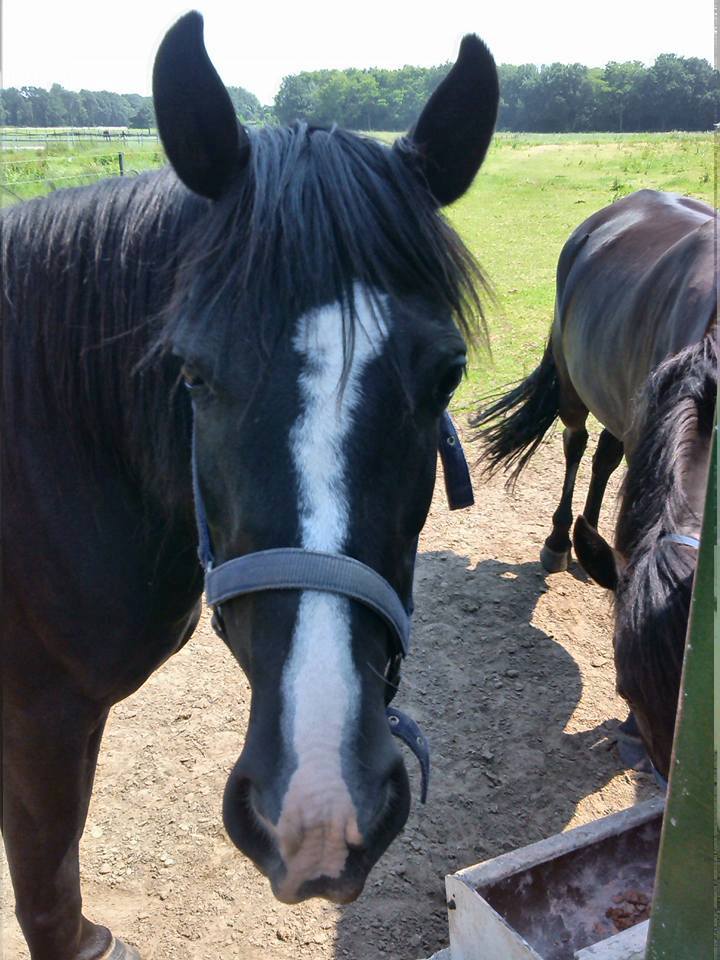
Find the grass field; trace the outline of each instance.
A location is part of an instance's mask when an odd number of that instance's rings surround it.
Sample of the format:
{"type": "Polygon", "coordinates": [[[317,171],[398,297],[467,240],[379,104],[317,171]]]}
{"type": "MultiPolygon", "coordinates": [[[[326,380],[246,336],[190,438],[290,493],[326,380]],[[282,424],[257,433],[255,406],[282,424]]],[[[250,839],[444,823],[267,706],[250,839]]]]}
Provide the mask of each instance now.
{"type": "MultiPolygon", "coordinates": [[[[541,355],[552,315],[555,269],[560,249],[572,230],[586,217],[617,198],[644,187],[669,190],[714,202],[718,141],[711,134],[497,134],[485,164],[469,194],[448,211],[449,218],[481,262],[495,290],[497,302],[487,307],[492,356],[479,355],[472,365],[470,377],[459,392],[454,405],[461,407],[482,392],[491,391],[531,371],[541,355]]],[[[0,159],[0,196],[7,202],[118,173],[118,152],[123,149],[126,171],[131,173],[163,164],[160,145],[95,141],[87,143],[53,143],[46,147],[4,151],[0,159]]],[[[377,137],[390,142],[397,135],[378,132],[377,137]]]]}

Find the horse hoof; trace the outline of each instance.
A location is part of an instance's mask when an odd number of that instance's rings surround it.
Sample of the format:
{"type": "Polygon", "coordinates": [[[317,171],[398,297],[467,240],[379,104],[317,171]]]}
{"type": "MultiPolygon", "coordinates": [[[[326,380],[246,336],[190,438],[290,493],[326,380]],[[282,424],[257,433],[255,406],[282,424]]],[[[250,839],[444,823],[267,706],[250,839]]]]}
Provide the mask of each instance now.
{"type": "Polygon", "coordinates": [[[568,568],[571,556],[571,549],[561,552],[556,551],[550,548],[545,544],[541,550],[540,557],[541,563],[545,570],[550,573],[565,572],[568,568]]]}
{"type": "Polygon", "coordinates": [[[140,956],[134,948],[113,937],[112,943],[108,949],[99,960],[141,960],[140,956]]]}

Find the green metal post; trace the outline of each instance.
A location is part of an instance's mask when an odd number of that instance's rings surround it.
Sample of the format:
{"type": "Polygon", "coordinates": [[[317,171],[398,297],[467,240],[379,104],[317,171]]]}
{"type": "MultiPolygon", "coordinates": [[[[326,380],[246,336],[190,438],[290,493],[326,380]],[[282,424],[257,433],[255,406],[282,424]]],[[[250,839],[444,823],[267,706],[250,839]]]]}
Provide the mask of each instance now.
{"type": "MultiPolygon", "coordinates": [[[[711,960],[714,956],[715,898],[713,890],[713,842],[715,835],[715,759],[711,737],[715,633],[715,561],[717,538],[717,410],[700,549],[696,572],[683,670],[667,802],[663,825],[646,960],[711,960]]],[[[717,697],[715,703],[715,725],[717,721],[717,697]]]]}

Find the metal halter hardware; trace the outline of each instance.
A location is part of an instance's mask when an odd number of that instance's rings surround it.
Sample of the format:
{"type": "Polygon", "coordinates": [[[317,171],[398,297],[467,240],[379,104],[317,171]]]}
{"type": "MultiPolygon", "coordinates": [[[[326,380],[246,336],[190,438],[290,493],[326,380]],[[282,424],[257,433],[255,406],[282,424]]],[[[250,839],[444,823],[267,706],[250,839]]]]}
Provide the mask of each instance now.
{"type": "Polygon", "coordinates": [[[667,541],[687,546],[699,551],[700,543],[699,538],[675,533],[669,533],[664,535],[660,538],[660,542],[667,541]]]}
{"type": "MultiPolygon", "coordinates": [[[[390,704],[399,683],[401,661],[409,652],[412,597],[406,606],[393,587],[372,568],[349,556],[295,548],[279,548],[256,552],[233,558],[215,567],[214,556],[204,503],[199,485],[194,418],[191,456],[193,492],[198,533],[198,555],[205,574],[205,590],[207,602],[213,609],[212,625],[216,632],[225,640],[225,628],[220,608],[222,603],[239,596],[274,590],[313,590],[338,594],[357,601],[370,609],[386,623],[396,641],[396,651],[390,658],[385,677],[387,688],[386,704],[390,704]]],[[[470,474],[460,441],[449,414],[445,412],[442,418],[439,445],[448,502],[451,510],[472,506],[474,501],[470,474]]],[[[387,706],[386,713],[391,732],[408,745],[418,759],[421,769],[421,803],[426,801],[430,768],[428,741],[414,720],[397,709],[387,706]]]]}

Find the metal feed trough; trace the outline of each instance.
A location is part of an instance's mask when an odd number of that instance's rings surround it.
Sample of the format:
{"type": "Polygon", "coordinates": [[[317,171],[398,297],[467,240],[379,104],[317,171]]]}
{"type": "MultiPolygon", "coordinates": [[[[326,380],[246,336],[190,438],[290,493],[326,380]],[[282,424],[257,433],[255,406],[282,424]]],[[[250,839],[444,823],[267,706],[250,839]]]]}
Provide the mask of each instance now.
{"type": "Polygon", "coordinates": [[[630,942],[644,948],[648,904],[651,902],[662,821],[663,800],[658,798],[465,869],[446,878],[451,951],[451,960],[587,960],[598,957],[628,960],[638,953],[621,949],[630,942]],[[620,910],[620,902],[627,907],[629,928],[619,933],[606,914],[608,910],[620,910]],[[616,942],[615,953],[592,953],[585,950],[610,939],[616,942]]]}

